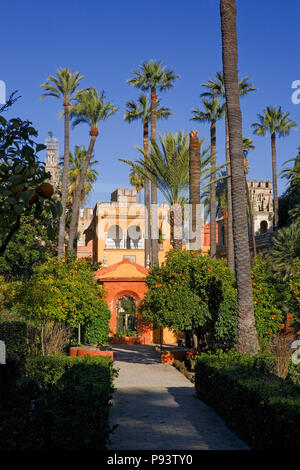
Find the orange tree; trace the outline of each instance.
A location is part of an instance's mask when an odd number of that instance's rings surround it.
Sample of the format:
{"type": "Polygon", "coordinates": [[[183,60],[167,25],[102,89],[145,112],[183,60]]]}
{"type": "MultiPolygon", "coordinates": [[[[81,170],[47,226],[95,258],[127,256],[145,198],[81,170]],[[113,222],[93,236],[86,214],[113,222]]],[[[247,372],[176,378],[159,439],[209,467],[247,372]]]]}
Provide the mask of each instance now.
{"type": "MultiPolygon", "coordinates": [[[[177,331],[189,332],[193,330],[200,341],[205,337],[213,341],[220,341],[228,345],[235,343],[237,328],[237,295],[235,281],[231,271],[226,267],[226,259],[220,259],[213,261],[208,255],[200,256],[195,252],[172,250],[168,254],[166,260],[160,267],[156,266],[151,269],[147,281],[148,291],[144,300],[141,305],[141,312],[144,318],[151,322],[156,326],[168,327],[177,331]]],[[[290,305],[291,296],[287,283],[275,278],[269,267],[268,259],[258,256],[252,270],[251,274],[254,310],[257,332],[261,339],[269,341],[280,329],[284,317],[283,313],[286,306],[290,305]]]]}
{"type": "Polygon", "coordinates": [[[44,164],[39,161],[38,153],[46,147],[33,141],[38,134],[29,121],[24,121],[19,118],[6,119],[0,115],[0,256],[4,254],[8,245],[12,238],[19,230],[25,218],[31,217],[38,223],[46,222],[48,237],[55,238],[55,221],[61,213],[61,204],[52,197],[54,189],[47,181],[51,175],[45,171],[44,164]]]}
{"type": "Polygon", "coordinates": [[[29,282],[23,284],[19,293],[19,310],[21,315],[29,320],[33,320],[41,324],[41,344],[43,353],[43,328],[47,322],[64,322],[73,327],[78,327],[82,325],[87,328],[96,322],[97,328],[96,342],[106,343],[109,331],[109,321],[110,315],[105,298],[105,293],[103,287],[99,285],[93,276],[93,272],[100,267],[94,264],[91,259],[78,259],[74,256],[68,255],[61,259],[51,259],[35,271],[29,282]]]}
{"type": "Polygon", "coordinates": [[[230,270],[226,266],[226,262],[222,260],[213,261],[209,256],[197,256],[196,252],[190,252],[182,250],[171,250],[168,254],[166,260],[160,267],[156,266],[152,268],[147,279],[148,291],[144,300],[141,305],[141,312],[144,318],[151,322],[156,326],[168,327],[176,331],[193,332],[193,336],[197,338],[193,345],[196,346],[197,342],[207,336],[213,340],[233,341],[236,336],[236,314],[237,302],[233,276],[230,270]]]}
{"type": "Polygon", "coordinates": [[[268,340],[272,339],[275,334],[281,329],[281,325],[284,321],[284,313],[287,311],[290,304],[291,296],[287,283],[280,278],[275,277],[270,267],[269,258],[258,255],[255,260],[255,264],[252,266],[251,275],[253,294],[253,300],[256,326],[259,337],[268,340]]]}

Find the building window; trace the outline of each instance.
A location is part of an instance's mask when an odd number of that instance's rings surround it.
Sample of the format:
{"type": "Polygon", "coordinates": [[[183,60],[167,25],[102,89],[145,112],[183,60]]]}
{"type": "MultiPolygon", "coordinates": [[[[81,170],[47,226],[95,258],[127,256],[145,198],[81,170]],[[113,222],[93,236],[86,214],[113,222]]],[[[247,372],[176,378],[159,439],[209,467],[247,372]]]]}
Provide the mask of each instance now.
{"type": "Polygon", "coordinates": [[[109,249],[117,249],[124,248],[124,239],[123,232],[120,226],[118,225],[112,225],[109,229],[106,236],[106,248],[109,249]]]}
{"type": "Polygon", "coordinates": [[[134,263],[136,263],[136,256],[134,255],[125,255],[124,254],[123,259],[127,259],[134,263]]]}

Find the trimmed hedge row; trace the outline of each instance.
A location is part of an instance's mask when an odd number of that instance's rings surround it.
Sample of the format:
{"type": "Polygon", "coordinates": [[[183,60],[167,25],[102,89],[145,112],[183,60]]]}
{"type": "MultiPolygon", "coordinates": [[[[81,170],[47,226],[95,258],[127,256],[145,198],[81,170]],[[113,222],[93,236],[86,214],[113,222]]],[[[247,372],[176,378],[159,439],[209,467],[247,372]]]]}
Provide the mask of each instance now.
{"type": "Polygon", "coordinates": [[[197,396],[215,409],[223,418],[226,424],[254,449],[290,450],[299,448],[300,442],[300,400],[299,389],[289,380],[284,380],[266,372],[268,362],[260,357],[241,355],[234,352],[225,353],[219,352],[215,354],[202,354],[196,358],[195,375],[195,387],[197,396]]]}
{"type": "Polygon", "coordinates": [[[59,357],[43,357],[27,358],[25,365],[25,374],[17,379],[14,390],[14,408],[10,410],[10,414],[0,432],[0,450],[50,450],[105,449],[110,430],[108,421],[110,404],[113,391],[113,364],[110,358],[102,357],[90,357],[74,358],[63,356],[59,357]]]}
{"type": "Polygon", "coordinates": [[[20,358],[24,358],[27,352],[28,347],[27,342],[27,326],[25,322],[15,321],[17,322],[0,322],[0,340],[4,340],[6,347],[6,353],[7,357],[15,358],[16,357],[20,358]]]}

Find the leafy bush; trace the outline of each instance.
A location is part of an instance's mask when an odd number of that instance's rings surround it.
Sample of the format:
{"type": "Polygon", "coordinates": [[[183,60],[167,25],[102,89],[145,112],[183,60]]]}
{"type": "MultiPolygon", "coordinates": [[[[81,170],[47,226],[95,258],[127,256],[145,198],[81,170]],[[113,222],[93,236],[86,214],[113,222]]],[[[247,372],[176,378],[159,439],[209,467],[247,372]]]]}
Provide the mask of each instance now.
{"type": "Polygon", "coordinates": [[[103,331],[103,319],[99,318],[96,317],[87,323],[84,328],[83,333],[83,343],[91,345],[92,344],[109,344],[109,338],[104,336],[103,331]]]}
{"type": "Polygon", "coordinates": [[[87,357],[77,358],[51,356],[47,357],[28,358],[26,362],[26,373],[16,383],[17,406],[13,409],[11,415],[0,432],[0,450],[59,450],[104,449],[109,435],[109,426],[108,421],[110,401],[112,397],[113,387],[112,382],[114,373],[111,359],[102,357],[93,358],[87,357]]]}
{"type": "Polygon", "coordinates": [[[236,334],[236,326],[237,320],[236,315],[237,301],[233,275],[226,265],[224,260],[212,261],[209,256],[195,256],[193,252],[177,250],[172,250],[168,253],[166,261],[160,267],[156,266],[152,268],[147,279],[148,291],[140,309],[144,318],[157,326],[162,326],[179,331],[187,331],[195,329],[200,337],[208,334],[215,339],[234,341],[236,334]]]}
{"type": "Polygon", "coordinates": [[[300,443],[298,434],[300,414],[300,397],[297,388],[290,382],[279,378],[262,370],[262,365],[266,365],[259,357],[244,355],[240,355],[235,352],[224,353],[221,351],[216,354],[200,354],[196,360],[196,369],[195,382],[196,392],[199,397],[213,407],[224,419],[227,425],[255,449],[297,449],[300,443]]]}
{"type": "Polygon", "coordinates": [[[20,294],[20,312],[25,318],[39,322],[42,326],[51,321],[56,322],[64,322],[73,327],[77,327],[88,323],[95,319],[97,319],[99,329],[98,334],[101,342],[105,342],[109,332],[109,324],[110,312],[104,299],[105,295],[103,287],[98,284],[94,278],[93,274],[98,265],[94,266],[90,259],[76,259],[76,256],[68,256],[59,260],[50,260],[36,270],[36,272],[28,283],[23,284],[20,294]]]}
{"type": "Polygon", "coordinates": [[[295,385],[300,386],[300,364],[294,364],[291,362],[290,361],[288,372],[288,377],[295,385]]]}
{"type": "Polygon", "coordinates": [[[25,322],[2,322],[0,325],[0,339],[4,341],[6,346],[6,353],[8,357],[15,358],[25,358],[27,351],[27,326],[25,322]]]}
{"type": "Polygon", "coordinates": [[[280,329],[284,319],[284,314],[283,307],[289,303],[290,297],[289,290],[285,282],[275,277],[270,269],[269,261],[267,257],[263,258],[262,255],[258,255],[255,260],[255,264],[252,266],[251,273],[253,292],[253,299],[256,327],[259,338],[262,338],[268,342],[270,342],[280,329]]]}

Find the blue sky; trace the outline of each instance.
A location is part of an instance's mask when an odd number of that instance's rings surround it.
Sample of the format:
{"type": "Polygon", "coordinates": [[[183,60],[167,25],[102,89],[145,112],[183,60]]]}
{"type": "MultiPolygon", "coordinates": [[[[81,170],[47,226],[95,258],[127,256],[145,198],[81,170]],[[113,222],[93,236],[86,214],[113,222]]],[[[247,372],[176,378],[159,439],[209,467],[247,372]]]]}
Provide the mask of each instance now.
{"type": "MultiPolygon", "coordinates": [[[[31,120],[39,133],[39,142],[44,142],[49,130],[60,140],[60,153],[63,154],[63,120],[57,118],[62,103],[54,98],[40,99],[41,91],[40,84],[59,67],[67,66],[85,76],[81,86],[92,86],[105,90],[107,98],[121,109],[101,126],[95,149],[95,157],[98,161],[99,178],[87,203],[93,207],[97,200],[109,200],[111,191],[117,187],[128,187],[128,167],[119,158],[136,159],[138,155],[135,145],[142,145],[142,127],[140,123],[127,124],[123,119],[126,101],[138,98],[139,92],[125,83],[133,71],[144,61],[151,59],[160,60],[180,76],[174,88],[161,96],[163,105],[170,107],[174,116],[158,124],[158,133],[175,132],[182,129],[186,132],[196,128],[209,146],[209,125],[190,121],[192,107],[200,107],[201,84],[212,78],[222,67],[219,0],[195,0],[187,1],[171,0],[145,2],[137,1],[62,0],[50,2],[16,0],[1,5],[1,33],[2,38],[0,79],[5,81],[8,93],[17,89],[22,97],[6,115],[31,120]]],[[[292,82],[300,78],[298,50],[300,6],[298,0],[290,0],[283,5],[280,0],[244,2],[237,0],[238,16],[239,65],[240,77],[249,76],[257,91],[241,100],[244,136],[252,137],[256,148],[249,154],[250,168],[249,179],[272,179],[270,138],[252,136],[251,124],[257,120],[256,115],[269,105],[281,106],[285,112],[290,112],[292,118],[300,127],[300,105],[291,104],[292,82]]],[[[299,130],[292,130],[290,137],[278,139],[277,151],[279,172],[284,161],[295,156],[300,145],[299,130]]],[[[71,151],[76,144],[88,146],[90,129],[84,124],[69,133],[71,151]]],[[[219,122],[217,128],[217,156],[219,164],[224,161],[224,122],[219,122]]],[[[279,194],[284,191],[285,181],[279,179],[279,194]]]]}

